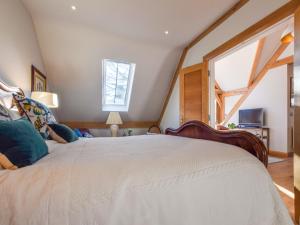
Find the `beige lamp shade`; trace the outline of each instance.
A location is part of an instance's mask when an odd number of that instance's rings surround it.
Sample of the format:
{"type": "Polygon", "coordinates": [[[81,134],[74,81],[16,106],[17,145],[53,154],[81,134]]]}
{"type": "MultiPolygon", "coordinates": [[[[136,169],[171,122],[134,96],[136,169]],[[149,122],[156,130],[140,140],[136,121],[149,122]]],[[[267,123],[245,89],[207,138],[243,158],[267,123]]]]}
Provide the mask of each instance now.
{"type": "Polygon", "coordinates": [[[123,123],[121,118],[119,112],[110,112],[108,118],[106,122],[106,124],[113,125],[118,125],[123,123]]]}
{"type": "Polygon", "coordinates": [[[59,106],[58,102],[58,98],[57,94],[53,93],[45,92],[32,92],[31,97],[32,99],[37,101],[45,105],[50,108],[57,108],[59,106]]]}

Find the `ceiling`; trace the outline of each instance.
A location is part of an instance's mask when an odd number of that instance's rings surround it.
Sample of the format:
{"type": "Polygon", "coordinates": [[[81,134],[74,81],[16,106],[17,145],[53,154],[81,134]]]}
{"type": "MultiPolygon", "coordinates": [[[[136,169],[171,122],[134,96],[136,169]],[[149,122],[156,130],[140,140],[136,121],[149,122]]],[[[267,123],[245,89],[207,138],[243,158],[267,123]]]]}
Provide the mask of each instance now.
{"type": "MultiPolygon", "coordinates": [[[[241,46],[240,48],[231,52],[222,58],[215,62],[215,78],[222,90],[229,91],[241,88],[247,87],[257,48],[258,44],[258,40],[264,37],[265,39],[264,47],[263,47],[260,59],[257,66],[256,74],[261,71],[266,63],[274,53],[281,43],[281,39],[282,35],[289,25],[293,25],[293,19],[289,19],[275,26],[269,30],[263,33],[257,37],[241,46]]],[[[295,54],[293,49],[294,43],[291,43],[287,49],[283,52],[279,58],[280,59],[295,54]]],[[[236,102],[239,96],[233,98],[236,102]]]]}
{"type": "Polygon", "coordinates": [[[101,111],[102,76],[101,61],[106,58],[124,60],[136,64],[136,72],[133,84],[131,99],[128,113],[121,114],[124,121],[149,121],[158,120],[169,86],[183,47],[235,4],[238,0],[212,0],[208,1],[194,0],[113,0],[21,0],[32,15],[51,90],[59,94],[60,106],[56,113],[60,121],[105,121],[107,113],[101,111]],[[76,11],[71,10],[72,5],[77,7],[76,11]],[[167,29],[169,34],[165,35],[167,29]]]}
{"type": "Polygon", "coordinates": [[[208,1],[200,0],[124,0],[44,0],[22,0],[33,16],[34,21],[38,20],[40,17],[62,21],[66,21],[87,26],[91,26],[104,32],[108,32],[133,39],[139,39],[148,42],[153,42],[174,47],[182,46],[186,44],[223,14],[237,2],[237,0],[212,0],[208,1]],[[169,32],[167,39],[164,34],[167,29],[169,32]],[[77,7],[76,11],[71,10],[72,5],[77,7]]]}

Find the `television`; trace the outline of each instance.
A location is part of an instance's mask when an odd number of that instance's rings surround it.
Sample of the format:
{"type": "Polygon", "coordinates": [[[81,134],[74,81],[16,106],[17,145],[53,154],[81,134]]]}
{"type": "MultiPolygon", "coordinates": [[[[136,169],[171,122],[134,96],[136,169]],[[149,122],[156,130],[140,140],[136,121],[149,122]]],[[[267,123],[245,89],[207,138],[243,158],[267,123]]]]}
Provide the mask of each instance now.
{"type": "Polygon", "coordinates": [[[262,108],[257,108],[253,109],[247,109],[239,110],[239,127],[262,127],[264,124],[264,112],[262,108]]]}

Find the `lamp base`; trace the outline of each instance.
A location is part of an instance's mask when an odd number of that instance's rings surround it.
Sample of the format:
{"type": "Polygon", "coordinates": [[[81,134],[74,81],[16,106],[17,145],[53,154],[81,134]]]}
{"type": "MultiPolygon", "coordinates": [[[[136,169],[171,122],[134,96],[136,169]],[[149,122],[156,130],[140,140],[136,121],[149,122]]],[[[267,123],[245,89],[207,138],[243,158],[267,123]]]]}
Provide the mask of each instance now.
{"type": "Polygon", "coordinates": [[[111,136],[113,137],[117,137],[118,136],[118,132],[119,126],[114,124],[113,123],[110,127],[111,131],[111,136]]]}

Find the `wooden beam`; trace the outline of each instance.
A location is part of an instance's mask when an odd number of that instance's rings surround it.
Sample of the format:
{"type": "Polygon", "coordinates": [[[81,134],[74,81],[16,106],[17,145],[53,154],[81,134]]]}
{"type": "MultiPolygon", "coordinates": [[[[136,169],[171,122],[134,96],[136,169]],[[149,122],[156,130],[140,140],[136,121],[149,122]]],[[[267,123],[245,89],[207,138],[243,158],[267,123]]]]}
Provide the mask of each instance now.
{"type": "Polygon", "coordinates": [[[261,56],[265,43],[265,38],[261,38],[263,39],[260,39],[258,44],[256,52],[252,66],[251,72],[249,77],[248,86],[249,87],[253,82],[255,78],[256,73],[259,62],[261,58],[261,56]]]}
{"type": "Polygon", "coordinates": [[[233,90],[223,92],[223,96],[226,97],[234,96],[244,94],[248,91],[248,87],[244,87],[246,88],[241,88],[233,90]]]}
{"type": "Polygon", "coordinates": [[[222,92],[224,91],[218,90],[220,89],[215,89],[215,93],[219,95],[224,93],[222,92]]]}
{"type": "Polygon", "coordinates": [[[222,104],[220,108],[220,121],[223,121],[225,118],[225,98],[222,94],[221,96],[221,100],[222,104]]]}
{"type": "Polygon", "coordinates": [[[215,96],[217,103],[219,106],[220,108],[222,106],[222,102],[220,96],[216,93],[215,92],[215,96]]]}
{"type": "Polygon", "coordinates": [[[227,123],[240,107],[242,104],[252,92],[259,83],[264,77],[267,73],[273,64],[277,61],[278,57],[282,54],[287,47],[288,47],[289,43],[281,43],[281,44],[275,52],[267,62],[262,69],[258,74],[255,79],[255,80],[250,87],[249,87],[247,92],[241,96],[241,97],[226,117],[222,123],[223,125],[227,123]]]}
{"type": "Polygon", "coordinates": [[[288,57],[278,60],[270,67],[273,68],[288,64],[290,64],[294,62],[294,56],[288,56],[288,57]]]}
{"type": "Polygon", "coordinates": [[[235,12],[248,2],[250,0],[238,0],[240,1],[236,4],[223,15],[212,24],[204,31],[200,34],[192,41],[191,41],[183,51],[180,58],[179,62],[177,66],[170,85],[169,90],[163,105],[162,111],[160,115],[158,123],[160,124],[164,114],[169,101],[170,97],[172,93],[180,71],[184,62],[186,56],[189,49],[191,48],[197,43],[201,40],[207,35],[221,24],[235,12]]]}
{"type": "Polygon", "coordinates": [[[216,89],[220,90],[222,93],[223,91],[222,89],[216,80],[215,81],[215,85],[216,89]]]}
{"type": "MultiPolygon", "coordinates": [[[[261,32],[294,13],[300,4],[300,0],[292,0],[266,17],[247,29],[242,32],[238,35],[226,42],[208,54],[203,58],[203,61],[208,61],[234,47],[238,44],[243,42],[247,40],[253,36],[261,32]]],[[[171,82],[171,84],[161,112],[159,120],[159,124],[160,124],[165,111],[167,106],[175,84],[178,77],[178,74],[181,68],[186,56],[188,50],[196,44],[195,38],[185,49],[182,54],[171,82]]],[[[197,38],[197,42],[198,42],[208,35],[208,34],[225,21],[215,22],[207,28],[208,31],[202,32],[197,38]]],[[[228,12],[223,15],[225,16],[228,12]]]]}
{"type": "MultiPolygon", "coordinates": [[[[107,124],[104,122],[89,122],[71,121],[62,121],[61,124],[64,124],[72,128],[78,128],[97,129],[104,129],[109,128],[109,125],[105,125],[107,124]]],[[[124,122],[121,126],[120,124],[120,128],[148,128],[152,126],[152,125],[156,125],[158,124],[157,121],[127,121],[129,122],[124,122]]]]}
{"type": "Polygon", "coordinates": [[[169,88],[169,90],[166,98],[163,105],[163,108],[160,115],[158,124],[160,124],[162,120],[164,114],[170,98],[174,88],[176,82],[180,71],[184,62],[187,52],[188,51],[187,48],[185,48],[182,53],[178,64],[175,72],[172,79],[171,84],[169,88]]]}
{"type": "Polygon", "coordinates": [[[274,12],[270,14],[266,17],[255,24],[251,26],[242,32],[226,42],[215,49],[209,53],[205,56],[204,57],[205,60],[210,60],[222,54],[236,46],[241,43],[248,40],[255,35],[256,35],[279,22],[289,16],[295,13],[295,12],[300,5],[300,1],[298,0],[292,0],[287,3],[274,12]]]}
{"type": "Polygon", "coordinates": [[[200,34],[193,40],[191,41],[187,47],[189,50],[207,35],[215,29],[232,15],[247,3],[250,0],[240,0],[231,8],[223,15],[219,18],[205,30],[200,34]]]}

